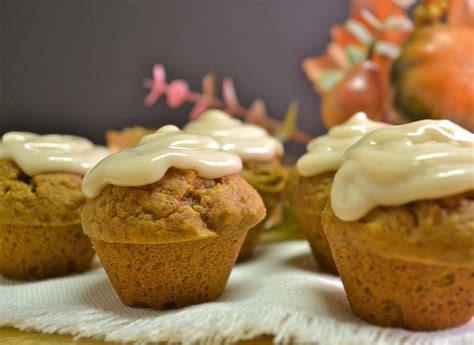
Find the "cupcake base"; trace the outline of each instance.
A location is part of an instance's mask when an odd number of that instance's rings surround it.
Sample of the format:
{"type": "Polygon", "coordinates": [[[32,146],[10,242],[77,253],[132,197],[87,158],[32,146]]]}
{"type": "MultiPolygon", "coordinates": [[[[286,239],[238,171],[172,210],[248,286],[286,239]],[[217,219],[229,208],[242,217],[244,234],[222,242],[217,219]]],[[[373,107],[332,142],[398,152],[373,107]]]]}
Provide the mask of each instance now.
{"type": "Polygon", "coordinates": [[[358,317],[372,324],[389,327],[400,327],[412,330],[421,331],[438,330],[462,325],[470,320],[474,312],[474,267],[463,267],[418,263],[400,259],[390,258],[359,250],[348,244],[339,243],[332,248],[351,308],[358,317]]]}
{"type": "Polygon", "coordinates": [[[314,256],[318,264],[322,271],[336,275],[338,275],[338,271],[333,258],[332,252],[321,223],[321,215],[330,197],[330,194],[334,172],[327,172],[309,177],[304,177],[300,175],[296,168],[291,171],[285,192],[286,197],[294,211],[302,232],[308,240],[314,256]]]}
{"type": "Polygon", "coordinates": [[[287,177],[287,173],[286,169],[277,158],[269,161],[243,161],[244,165],[240,175],[258,192],[262,199],[266,209],[266,218],[254,227],[250,229],[238,257],[238,262],[244,261],[249,259],[253,256],[255,248],[260,240],[260,234],[266,229],[265,225],[268,219],[273,213],[276,208],[278,208],[282,201],[282,194],[287,177]]]}
{"type": "Polygon", "coordinates": [[[240,250],[238,257],[237,262],[242,262],[247,260],[251,258],[254,254],[256,246],[259,242],[260,236],[265,227],[265,220],[260,223],[260,224],[249,230],[240,250]]]}
{"type": "Polygon", "coordinates": [[[94,252],[88,238],[84,235],[80,224],[61,226],[33,226],[0,224],[0,274],[8,278],[18,280],[36,280],[82,272],[89,268],[94,252]]]}
{"type": "Polygon", "coordinates": [[[322,271],[335,275],[338,275],[338,271],[336,266],[330,246],[322,227],[320,214],[316,214],[310,215],[306,214],[302,215],[300,214],[298,218],[301,229],[308,241],[310,245],[313,255],[322,271]]]}
{"type": "Polygon", "coordinates": [[[214,300],[223,292],[245,236],[245,231],[233,238],[223,238],[222,236],[171,243],[151,244],[116,243],[91,239],[98,256],[107,273],[114,288],[123,303],[133,307],[151,307],[157,309],[172,309],[214,300]]]}

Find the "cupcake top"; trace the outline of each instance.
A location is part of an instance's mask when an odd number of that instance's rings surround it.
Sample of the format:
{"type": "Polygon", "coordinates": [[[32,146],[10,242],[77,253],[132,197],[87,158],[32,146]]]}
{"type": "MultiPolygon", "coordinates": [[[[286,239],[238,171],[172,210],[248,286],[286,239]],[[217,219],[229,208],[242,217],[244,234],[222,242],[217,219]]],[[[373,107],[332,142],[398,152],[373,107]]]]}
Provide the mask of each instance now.
{"type": "Polygon", "coordinates": [[[386,123],[376,122],[369,119],[366,114],[362,112],[358,112],[352,116],[349,120],[342,124],[331,128],[326,135],[319,136],[308,143],[307,148],[307,153],[300,157],[297,163],[297,169],[300,175],[307,177],[331,171],[336,171],[342,163],[344,152],[353,144],[367,133],[374,130],[388,125],[386,123]]]}
{"type": "Polygon", "coordinates": [[[26,132],[8,132],[3,135],[0,145],[0,159],[6,159],[15,162],[22,170],[26,174],[30,176],[42,173],[53,172],[65,172],[83,175],[99,161],[108,155],[109,153],[105,147],[95,145],[90,141],[84,138],[76,136],[54,134],[42,135],[26,132]]]}
{"type": "Polygon", "coordinates": [[[474,189],[474,134],[446,120],[423,120],[399,126],[395,126],[378,129],[368,134],[347,150],[344,156],[344,162],[335,175],[331,192],[331,205],[336,216],[345,221],[354,221],[361,218],[374,208],[380,206],[396,206],[419,200],[434,199],[455,195],[474,189]]]}
{"type": "Polygon", "coordinates": [[[168,125],[151,134],[143,137],[138,145],[123,150],[107,157],[94,167],[84,178],[82,188],[85,195],[90,198],[97,196],[106,185],[127,186],[143,186],[159,181],[165,174],[170,167],[186,170],[194,170],[202,178],[214,179],[237,173],[242,169],[242,161],[235,153],[222,151],[220,143],[209,137],[182,132],[176,126],[168,125]]]}
{"type": "Polygon", "coordinates": [[[270,135],[266,130],[259,126],[252,124],[248,124],[234,118],[222,110],[212,109],[203,113],[200,118],[187,124],[183,129],[184,130],[191,133],[210,136],[216,139],[222,146],[222,150],[236,153],[243,161],[268,161],[280,156],[283,154],[283,146],[280,141],[270,135]]]}

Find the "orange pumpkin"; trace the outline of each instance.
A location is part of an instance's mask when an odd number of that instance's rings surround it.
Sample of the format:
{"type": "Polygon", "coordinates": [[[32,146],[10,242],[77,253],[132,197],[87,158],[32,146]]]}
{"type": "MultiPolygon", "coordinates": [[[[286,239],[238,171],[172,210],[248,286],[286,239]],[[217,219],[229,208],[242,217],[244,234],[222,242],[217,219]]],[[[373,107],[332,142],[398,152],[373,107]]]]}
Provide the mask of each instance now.
{"type": "Polygon", "coordinates": [[[439,24],[421,28],[415,31],[404,47],[401,54],[393,66],[392,73],[392,84],[394,88],[395,107],[406,120],[416,120],[426,118],[441,119],[445,118],[453,121],[474,132],[474,29],[466,26],[451,26],[439,24]]]}

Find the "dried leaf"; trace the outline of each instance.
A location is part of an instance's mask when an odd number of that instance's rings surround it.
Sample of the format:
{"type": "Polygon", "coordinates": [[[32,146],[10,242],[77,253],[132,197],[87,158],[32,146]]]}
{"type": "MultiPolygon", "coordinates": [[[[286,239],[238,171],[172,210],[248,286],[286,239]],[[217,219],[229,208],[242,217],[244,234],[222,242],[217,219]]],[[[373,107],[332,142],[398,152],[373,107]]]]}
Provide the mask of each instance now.
{"type": "Polygon", "coordinates": [[[256,99],[252,104],[248,112],[246,117],[246,121],[250,123],[260,124],[264,123],[266,118],[267,118],[267,113],[265,103],[260,99],[256,99]]]}
{"type": "Polygon", "coordinates": [[[395,4],[402,8],[407,9],[408,9],[413,6],[417,3],[417,0],[394,0],[395,4]]]}
{"type": "Polygon", "coordinates": [[[153,68],[153,79],[150,91],[146,97],[144,102],[147,106],[151,106],[155,104],[164,93],[166,88],[166,75],[164,67],[162,64],[156,64],[153,68]]]}
{"type": "Polygon", "coordinates": [[[330,68],[339,68],[328,54],[324,54],[319,57],[312,57],[304,59],[302,64],[302,68],[306,74],[308,79],[313,82],[316,82],[323,70],[330,68]]]}
{"type": "Polygon", "coordinates": [[[396,15],[401,14],[405,14],[407,11],[393,0],[371,0],[368,8],[373,12],[375,16],[383,21],[390,15],[394,14],[396,15]]]}
{"type": "Polygon", "coordinates": [[[283,123],[282,127],[277,130],[274,134],[277,138],[283,142],[288,141],[292,137],[295,132],[297,128],[297,121],[298,109],[299,107],[297,101],[292,101],[289,106],[283,123]]]}
{"type": "Polygon", "coordinates": [[[153,106],[159,99],[162,95],[164,93],[157,89],[154,89],[152,88],[146,97],[144,101],[145,104],[149,107],[153,106]]]}
{"type": "Polygon", "coordinates": [[[326,69],[328,70],[323,70],[316,81],[319,90],[323,92],[327,92],[330,90],[342,80],[343,80],[345,76],[344,71],[337,69],[326,69]]]}
{"type": "MultiPolygon", "coordinates": [[[[344,24],[331,26],[331,35],[332,41],[327,47],[325,52],[318,56],[307,58],[303,61],[302,67],[308,78],[313,84],[315,90],[323,99],[322,105],[326,103],[325,99],[335,85],[349,77],[350,73],[365,60],[382,59],[383,63],[392,62],[392,58],[398,54],[396,45],[401,47],[408,37],[413,27],[406,9],[398,4],[393,0],[351,0],[350,16],[344,24]],[[377,41],[385,41],[382,45],[378,44],[376,53],[373,48],[377,41]],[[391,56],[390,60],[385,56],[391,56]]],[[[347,103],[346,98],[340,98],[336,103],[347,103]]],[[[406,5],[411,0],[399,0],[406,5]]],[[[462,2],[471,0],[458,0],[462,2]]]]}
{"type": "Polygon", "coordinates": [[[335,63],[338,66],[342,69],[347,69],[350,67],[350,63],[348,59],[347,58],[346,53],[343,46],[337,43],[333,42],[329,44],[327,49],[327,53],[335,63]]]}
{"type": "Polygon", "coordinates": [[[366,8],[362,8],[359,13],[359,15],[363,18],[365,22],[371,26],[374,30],[381,30],[383,26],[382,22],[376,17],[372,11],[370,11],[366,8]]]}
{"type": "Polygon", "coordinates": [[[344,46],[348,44],[355,44],[360,45],[360,43],[353,35],[349,33],[345,27],[346,26],[340,25],[335,25],[331,27],[330,32],[332,40],[332,42],[344,46]]]}
{"type": "Polygon", "coordinates": [[[181,105],[188,99],[190,92],[188,83],[186,81],[177,79],[179,80],[174,80],[169,84],[167,92],[167,103],[170,108],[177,108],[181,105]]]}
{"type": "Polygon", "coordinates": [[[365,25],[353,19],[349,19],[346,23],[345,25],[348,32],[352,34],[359,42],[365,46],[369,46],[373,41],[372,33],[370,31],[365,25]]]}
{"type": "Polygon", "coordinates": [[[383,56],[391,59],[394,60],[400,55],[400,47],[397,45],[391,42],[385,41],[377,41],[374,47],[374,52],[383,56]]]}
{"type": "Polygon", "coordinates": [[[347,58],[352,68],[356,65],[361,62],[367,58],[367,50],[359,46],[354,45],[350,44],[351,45],[347,45],[345,49],[347,58]]]}
{"type": "Polygon", "coordinates": [[[202,80],[202,84],[203,94],[209,98],[213,100],[216,96],[216,78],[214,73],[210,72],[204,76],[202,80]]]}
{"type": "Polygon", "coordinates": [[[160,83],[162,84],[166,83],[166,74],[164,66],[161,64],[155,64],[153,68],[153,79],[156,83],[160,83]]]}
{"type": "Polygon", "coordinates": [[[239,104],[232,79],[228,78],[224,78],[223,83],[223,98],[224,102],[231,113],[235,110],[239,108],[240,108],[240,104],[239,104]]]}
{"type": "Polygon", "coordinates": [[[275,207],[274,207],[272,211],[267,218],[265,222],[265,229],[269,229],[276,225],[281,223],[283,219],[283,205],[284,204],[280,203],[275,207]]]}
{"type": "Polygon", "coordinates": [[[388,17],[384,23],[383,30],[393,30],[405,32],[410,32],[412,31],[414,27],[412,22],[408,17],[400,15],[392,15],[388,17]]]}
{"type": "Polygon", "coordinates": [[[210,107],[211,103],[209,99],[205,98],[201,98],[195,105],[192,109],[190,113],[190,120],[193,120],[198,119],[201,114],[210,107]]]}

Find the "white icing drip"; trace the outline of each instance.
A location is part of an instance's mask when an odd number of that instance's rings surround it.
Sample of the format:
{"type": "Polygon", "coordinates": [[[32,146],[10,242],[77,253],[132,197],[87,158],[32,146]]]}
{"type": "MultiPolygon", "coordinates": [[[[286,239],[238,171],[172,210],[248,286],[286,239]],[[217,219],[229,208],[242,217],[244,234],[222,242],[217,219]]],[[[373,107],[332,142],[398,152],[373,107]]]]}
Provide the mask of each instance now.
{"type": "Polygon", "coordinates": [[[403,125],[378,129],[368,134],[344,153],[344,162],[335,175],[331,193],[331,204],[336,216],[345,221],[356,221],[378,206],[389,206],[402,205],[414,201],[446,197],[474,189],[474,134],[448,121],[424,120],[403,125]]]}
{"type": "Polygon", "coordinates": [[[187,124],[183,129],[191,133],[210,136],[216,139],[222,146],[225,151],[233,152],[237,154],[245,161],[253,160],[262,161],[268,161],[283,154],[283,145],[275,138],[271,137],[265,129],[253,124],[246,124],[239,120],[234,118],[223,111],[215,109],[211,109],[202,114],[200,118],[187,124]]]}
{"type": "Polygon", "coordinates": [[[297,168],[300,175],[307,177],[330,171],[336,171],[342,163],[342,157],[344,152],[353,144],[367,133],[375,129],[387,126],[387,124],[370,120],[365,113],[359,112],[355,114],[345,123],[331,128],[328,133],[312,140],[307,147],[307,153],[300,157],[297,163],[297,168]]]}
{"type": "Polygon", "coordinates": [[[77,136],[52,134],[42,135],[26,132],[8,132],[3,135],[0,147],[0,159],[8,159],[14,161],[27,175],[32,176],[40,173],[53,172],[65,172],[83,175],[99,161],[108,155],[109,153],[105,147],[95,145],[87,139],[77,136]]]}
{"type": "Polygon", "coordinates": [[[213,179],[237,173],[242,169],[242,163],[239,157],[235,154],[223,151],[217,141],[209,137],[182,132],[175,126],[169,125],[163,127],[154,133],[144,137],[137,146],[125,149],[109,156],[94,167],[84,178],[82,188],[85,195],[91,198],[97,196],[104,187],[110,184],[120,186],[142,186],[159,181],[165,174],[170,167],[186,170],[195,170],[200,177],[213,179]]]}

